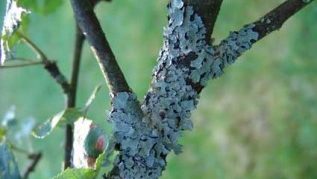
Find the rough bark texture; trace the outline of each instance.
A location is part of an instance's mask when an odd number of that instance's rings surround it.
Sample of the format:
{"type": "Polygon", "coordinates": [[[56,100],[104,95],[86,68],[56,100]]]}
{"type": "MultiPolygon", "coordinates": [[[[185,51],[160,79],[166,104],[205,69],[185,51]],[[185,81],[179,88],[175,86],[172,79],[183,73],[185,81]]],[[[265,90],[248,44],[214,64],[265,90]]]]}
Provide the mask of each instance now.
{"type": "MultiPolygon", "coordinates": [[[[153,79],[150,89],[142,105],[142,112],[137,110],[139,109],[137,100],[134,94],[130,93],[120,93],[113,98],[113,108],[110,115],[110,119],[114,124],[114,135],[118,145],[119,154],[116,159],[114,164],[114,168],[108,176],[110,178],[159,178],[166,166],[166,156],[173,150],[176,154],[181,152],[181,146],[177,143],[182,131],[192,129],[191,112],[195,109],[198,102],[199,94],[209,79],[217,77],[223,74],[223,69],[234,62],[241,54],[251,48],[252,44],[264,36],[257,23],[248,24],[238,31],[233,32],[218,46],[211,46],[208,40],[211,34],[214,23],[218,12],[214,13],[214,18],[211,24],[209,19],[212,14],[207,13],[202,4],[197,1],[192,1],[172,0],[168,7],[168,25],[164,31],[164,44],[162,48],[158,59],[158,63],[154,70],[153,79]]],[[[284,18],[283,21],[271,22],[279,24],[284,22],[287,18],[284,18]]],[[[267,34],[277,28],[272,28],[264,34],[267,34]]],[[[218,1],[217,7],[219,9],[222,1],[218,1]]],[[[205,1],[206,4],[217,1],[205,1]]],[[[293,3],[296,1],[288,1],[288,3],[293,3]]],[[[306,4],[301,3],[297,3],[303,6],[306,4]]],[[[296,7],[296,12],[300,9],[296,7]]]]}
{"type": "MultiPolygon", "coordinates": [[[[172,150],[176,153],[181,152],[181,146],[177,143],[182,131],[192,129],[193,125],[190,119],[191,113],[195,108],[198,102],[199,92],[206,84],[209,79],[218,76],[222,74],[223,63],[230,60],[225,59],[215,58],[216,54],[214,48],[207,43],[206,39],[207,31],[201,17],[195,12],[193,7],[185,4],[180,0],[174,0],[168,5],[169,18],[169,22],[164,31],[164,44],[161,50],[157,65],[154,71],[152,85],[142,105],[142,111],[136,113],[133,109],[137,109],[138,104],[134,95],[129,93],[119,93],[113,100],[113,108],[109,118],[114,122],[115,139],[119,144],[119,149],[120,153],[115,160],[115,170],[110,174],[109,178],[159,178],[166,165],[166,157],[172,150]]],[[[247,50],[250,46],[252,40],[257,40],[258,35],[252,31],[249,26],[242,30],[243,34],[239,36],[243,50],[247,50]]]]}
{"type": "Polygon", "coordinates": [[[111,49],[99,22],[95,14],[93,9],[95,1],[91,2],[86,0],[71,0],[72,5],[76,20],[81,30],[90,44],[92,49],[96,56],[100,67],[112,93],[127,91],[131,91],[128,85],[120,68],[117,63],[114,55],[111,49]]]}
{"type": "Polygon", "coordinates": [[[210,38],[213,32],[214,26],[216,22],[221,5],[223,1],[224,0],[202,0],[204,1],[198,0],[184,0],[185,5],[188,5],[193,7],[195,12],[200,16],[202,20],[205,25],[206,29],[206,39],[205,39],[209,44],[211,39],[212,38],[210,38]]]}
{"type": "Polygon", "coordinates": [[[258,32],[259,34],[259,39],[261,39],[273,31],[277,30],[282,27],[282,26],[287,20],[288,19],[301,9],[306,6],[310,3],[314,1],[312,0],[288,0],[283,3],[261,18],[257,21],[253,23],[255,24],[254,30],[258,32]]]}
{"type": "MultiPolygon", "coordinates": [[[[287,1],[274,11],[287,11],[285,17],[283,12],[271,12],[267,15],[271,21],[264,26],[261,20],[247,25],[237,31],[233,32],[217,46],[212,46],[210,39],[216,19],[222,0],[208,0],[204,1],[192,0],[171,0],[168,6],[168,24],[164,31],[164,42],[154,71],[151,86],[141,106],[134,93],[128,90],[118,91],[112,95],[112,108],[108,118],[114,125],[114,139],[119,153],[116,157],[113,170],[108,174],[106,178],[159,178],[166,166],[166,157],[172,150],[177,154],[181,152],[181,147],[177,142],[183,130],[192,130],[191,112],[196,108],[201,90],[206,86],[208,80],[218,77],[223,74],[224,68],[232,63],[255,43],[267,34],[275,30],[292,15],[311,1],[291,0],[287,1]],[[280,15],[281,18],[273,18],[270,14],[280,15]]],[[[78,1],[72,0],[76,16],[83,29],[92,22],[85,16],[92,16],[92,11],[83,13],[78,1]]],[[[86,27],[87,38],[98,52],[100,39],[96,41],[96,34],[90,34],[97,29],[91,27],[86,27]]],[[[99,36],[104,35],[98,31],[99,36]]],[[[96,56],[102,57],[102,53],[96,56]]]]}

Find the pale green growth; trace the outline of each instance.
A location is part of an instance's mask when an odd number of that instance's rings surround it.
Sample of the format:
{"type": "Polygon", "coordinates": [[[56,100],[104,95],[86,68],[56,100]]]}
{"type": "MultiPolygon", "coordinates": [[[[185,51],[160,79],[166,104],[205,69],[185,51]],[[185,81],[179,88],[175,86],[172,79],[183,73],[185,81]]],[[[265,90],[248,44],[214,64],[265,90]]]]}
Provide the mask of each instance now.
{"type": "Polygon", "coordinates": [[[23,8],[19,7],[18,8],[17,1],[15,0],[7,0],[6,6],[6,10],[5,15],[3,21],[3,25],[1,34],[0,49],[0,65],[2,65],[6,59],[7,59],[10,54],[9,40],[11,35],[16,31],[19,26],[19,25],[22,20],[22,15],[26,13],[31,13],[23,8]]]}

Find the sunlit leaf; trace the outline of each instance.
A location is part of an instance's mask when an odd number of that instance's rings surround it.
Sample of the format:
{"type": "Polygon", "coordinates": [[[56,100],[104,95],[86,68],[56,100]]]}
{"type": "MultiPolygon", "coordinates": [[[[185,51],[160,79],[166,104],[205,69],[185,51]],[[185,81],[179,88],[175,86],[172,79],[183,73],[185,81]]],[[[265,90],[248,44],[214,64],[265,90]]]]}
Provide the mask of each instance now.
{"type": "Polygon", "coordinates": [[[67,169],[58,175],[59,176],[54,177],[54,179],[95,179],[97,175],[97,172],[93,169],[69,169],[69,168],[67,169]]]}
{"type": "Polygon", "coordinates": [[[8,146],[8,145],[3,142],[1,143],[0,144],[0,178],[3,179],[19,179],[21,178],[17,164],[13,155],[8,146]]]}
{"type": "Polygon", "coordinates": [[[88,99],[85,105],[84,110],[86,112],[87,112],[92,103],[95,99],[97,94],[100,90],[102,86],[100,83],[99,85],[97,85],[88,99]]]}
{"type": "Polygon", "coordinates": [[[83,116],[82,112],[76,108],[69,108],[67,109],[62,111],[58,113],[48,120],[34,129],[32,133],[34,137],[39,138],[43,138],[50,134],[56,127],[57,125],[62,126],[69,123],[72,123],[78,119],[82,116],[83,116]]]}
{"type": "Polygon", "coordinates": [[[107,154],[106,156],[106,151],[105,151],[99,155],[96,161],[96,167],[95,167],[97,171],[100,170],[101,167],[104,167],[104,165],[107,159],[106,160],[107,154]]]}
{"type": "Polygon", "coordinates": [[[17,1],[15,0],[7,0],[6,6],[6,10],[3,21],[1,36],[0,47],[0,65],[3,64],[6,59],[10,58],[10,47],[17,41],[13,35],[14,33],[19,27],[21,23],[22,19],[22,15],[29,12],[25,9],[17,5],[17,1]]]}
{"type": "Polygon", "coordinates": [[[83,116],[83,114],[80,110],[79,108],[69,108],[65,110],[61,119],[59,122],[59,125],[63,125],[70,124],[74,122],[79,119],[79,118],[83,116]]]}
{"type": "Polygon", "coordinates": [[[19,5],[30,10],[32,12],[38,12],[39,8],[39,1],[43,1],[41,0],[20,0],[18,1],[18,5],[19,5]]]}

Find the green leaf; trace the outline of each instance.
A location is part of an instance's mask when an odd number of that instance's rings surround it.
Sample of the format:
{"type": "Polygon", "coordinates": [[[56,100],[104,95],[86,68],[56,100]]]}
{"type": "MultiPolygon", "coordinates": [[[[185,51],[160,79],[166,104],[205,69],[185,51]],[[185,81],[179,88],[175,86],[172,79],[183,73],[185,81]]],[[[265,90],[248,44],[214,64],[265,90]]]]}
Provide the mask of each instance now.
{"type": "Polygon", "coordinates": [[[85,111],[86,114],[87,112],[89,109],[89,108],[94,100],[95,100],[97,94],[100,90],[102,86],[100,83],[99,85],[97,85],[94,89],[92,93],[88,99],[83,110],[85,111]]]}
{"type": "Polygon", "coordinates": [[[29,13],[30,12],[23,8],[18,6],[16,0],[7,0],[6,7],[6,11],[4,17],[2,28],[0,44],[0,65],[4,63],[4,61],[10,57],[10,50],[15,43],[17,42],[16,37],[17,36],[13,36],[14,32],[18,29],[21,23],[23,14],[29,13]]]}
{"type": "Polygon", "coordinates": [[[95,170],[91,169],[69,169],[69,168],[67,169],[58,175],[59,176],[54,177],[54,179],[95,179],[97,175],[97,172],[95,170]]]}
{"type": "Polygon", "coordinates": [[[44,0],[44,2],[43,2],[41,10],[42,14],[46,15],[54,12],[62,5],[63,1],[64,0],[44,0]]]}
{"type": "Polygon", "coordinates": [[[23,7],[27,8],[33,12],[35,12],[42,15],[46,15],[50,14],[54,12],[63,4],[63,0],[19,0],[19,5],[23,6],[23,7]]]}
{"type": "Polygon", "coordinates": [[[8,130],[4,127],[0,127],[0,142],[2,142],[5,138],[7,131],[8,130]]]}
{"type": "Polygon", "coordinates": [[[71,124],[81,117],[83,116],[83,112],[81,112],[79,108],[69,108],[65,110],[64,111],[64,112],[60,121],[59,120],[59,125],[62,126],[67,124],[71,124]]]}
{"type": "Polygon", "coordinates": [[[75,108],[69,108],[67,109],[62,111],[58,113],[48,120],[42,124],[41,124],[33,130],[32,134],[34,137],[42,139],[49,135],[56,127],[57,126],[62,126],[66,124],[71,124],[82,116],[83,116],[83,114],[79,109],[75,108]]]}
{"type": "Polygon", "coordinates": [[[3,142],[0,145],[0,178],[3,179],[19,179],[21,178],[17,164],[13,155],[8,146],[8,145],[3,142]]]}
{"type": "Polygon", "coordinates": [[[39,0],[20,0],[18,1],[18,5],[19,5],[30,10],[32,12],[38,12],[39,10],[39,0]]]}
{"type": "Polygon", "coordinates": [[[103,167],[106,160],[106,153],[105,155],[106,149],[104,152],[99,155],[96,161],[96,171],[98,172],[99,171],[101,167],[103,167]]]}
{"type": "Polygon", "coordinates": [[[91,125],[88,133],[85,137],[84,142],[84,146],[86,153],[88,157],[91,157],[96,159],[106,148],[107,144],[108,141],[107,141],[105,133],[100,127],[93,125],[91,125]]]}

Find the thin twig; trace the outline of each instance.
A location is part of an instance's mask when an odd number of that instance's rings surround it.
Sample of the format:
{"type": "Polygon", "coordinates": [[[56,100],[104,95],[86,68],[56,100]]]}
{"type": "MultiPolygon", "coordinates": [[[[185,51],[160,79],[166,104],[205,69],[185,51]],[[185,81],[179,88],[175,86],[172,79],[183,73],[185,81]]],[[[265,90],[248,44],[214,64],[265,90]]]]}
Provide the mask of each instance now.
{"type": "Polygon", "coordinates": [[[296,13],[309,4],[315,0],[288,0],[283,3],[268,13],[257,21],[252,24],[255,24],[254,30],[259,33],[259,40],[274,31],[280,29],[283,24],[291,17],[296,13]]]}
{"type": "Polygon", "coordinates": [[[10,142],[9,143],[9,144],[12,150],[13,150],[22,154],[29,155],[30,153],[30,152],[26,150],[16,146],[10,142]]]}
{"type": "Polygon", "coordinates": [[[100,67],[107,82],[110,89],[111,93],[115,94],[119,92],[130,91],[130,89],[122,72],[120,68],[110,47],[105,35],[97,18],[93,10],[94,4],[87,0],[71,0],[72,7],[75,15],[76,20],[83,33],[86,37],[87,40],[90,44],[92,49],[95,53],[100,67]]]}
{"type": "MultiPolygon", "coordinates": [[[[76,102],[77,88],[79,74],[80,66],[81,56],[84,40],[84,36],[78,26],[76,24],[76,29],[75,46],[73,58],[72,72],[71,77],[70,88],[69,92],[67,96],[67,108],[71,108],[76,106],[76,102]]],[[[72,154],[73,142],[73,125],[69,124],[66,126],[65,137],[65,144],[64,169],[71,167],[72,154]]]]}
{"type": "Polygon", "coordinates": [[[44,66],[44,67],[55,80],[62,88],[65,94],[68,94],[69,92],[70,86],[66,78],[61,72],[58,67],[55,61],[49,60],[43,51],[30,39],[22,33],[21,32],[17,32],[17,33],[26,44],[32,48],[35,53],[39,56],[40,60],[43,62],[44,66]]]}
{"type": "MultiPolygon", "coordinates": [[[[272,32],[281,28],[282,25],[291,17],[296,13],[309,4],[315,0],[286,0],[286,1],[265,15],[258,20],[250,24],[245,25],[245,27],[248,26],[253,26],[252,30],[256,33],[258,34],[258,36],[257,40],[252,41],[250,45],[251,45],[257,42],[272,32]]],[[[226,50],[222,51],[222,49],[226,49],[227,44],[230,40],[227,38],[222,41],[218,47],[218,50],[223,52],[220,55],[235,59],[240,56],[242,55],[245,50],[238,49],[237,52],[238,56],[230,57],[232,53],[233,52],[227,52],[226,50]]],[[[230,35],[229,38],[231,38],[230,35]]]]}
{"type": "Polygon", "coordinates": [[[26,36],[22,33],[18,31],[16,32],[19,37],[35,52],[43,62],[49,61],[48,60],[48,59],[44,52],[31,40],[26,36]]]}
{"type": "Polygon", "coordinates": [[[11,58],[7,59],[8,62],[13,61],[21,61],[25,62],[36,61],[32,59],[30,59],[19,57],[13,57],[15,58],[11,58]]]}
{"type": "Polygon", "coordinates": [[[41,61],[31,61],[27,63],[16,64],[12,64],[4,65],[0,66],[0,69],[3,69],[16,68],[30,66],[38,65],[42,65],[44,63],[41,61]]]}
{"type": "Polygon", "coordinates": [[[34,171],[35,169],[35,168],[39,162],[42,157],[42,153],[40,152],[38,153],[31,154],[27,157],[32,160],[32,161],[28,167],[27,168],[24,174],[23,175],[23,179],[27,179],[29,177],[30,173],[34,171]]]}
{"type": "Polygon", "coordinates": [[[70,107],[74,107],[76,104],[76,97],[78,80],[80,67],[81,55],[83,47],[84,39],[85,39],[84,36],[78,26],[76,24],[76,32],[75,43],[75,47],[73,57],[72,71],[71,75],[70,88],[70,93],[68,101],[68,106],[70,107]]]}

